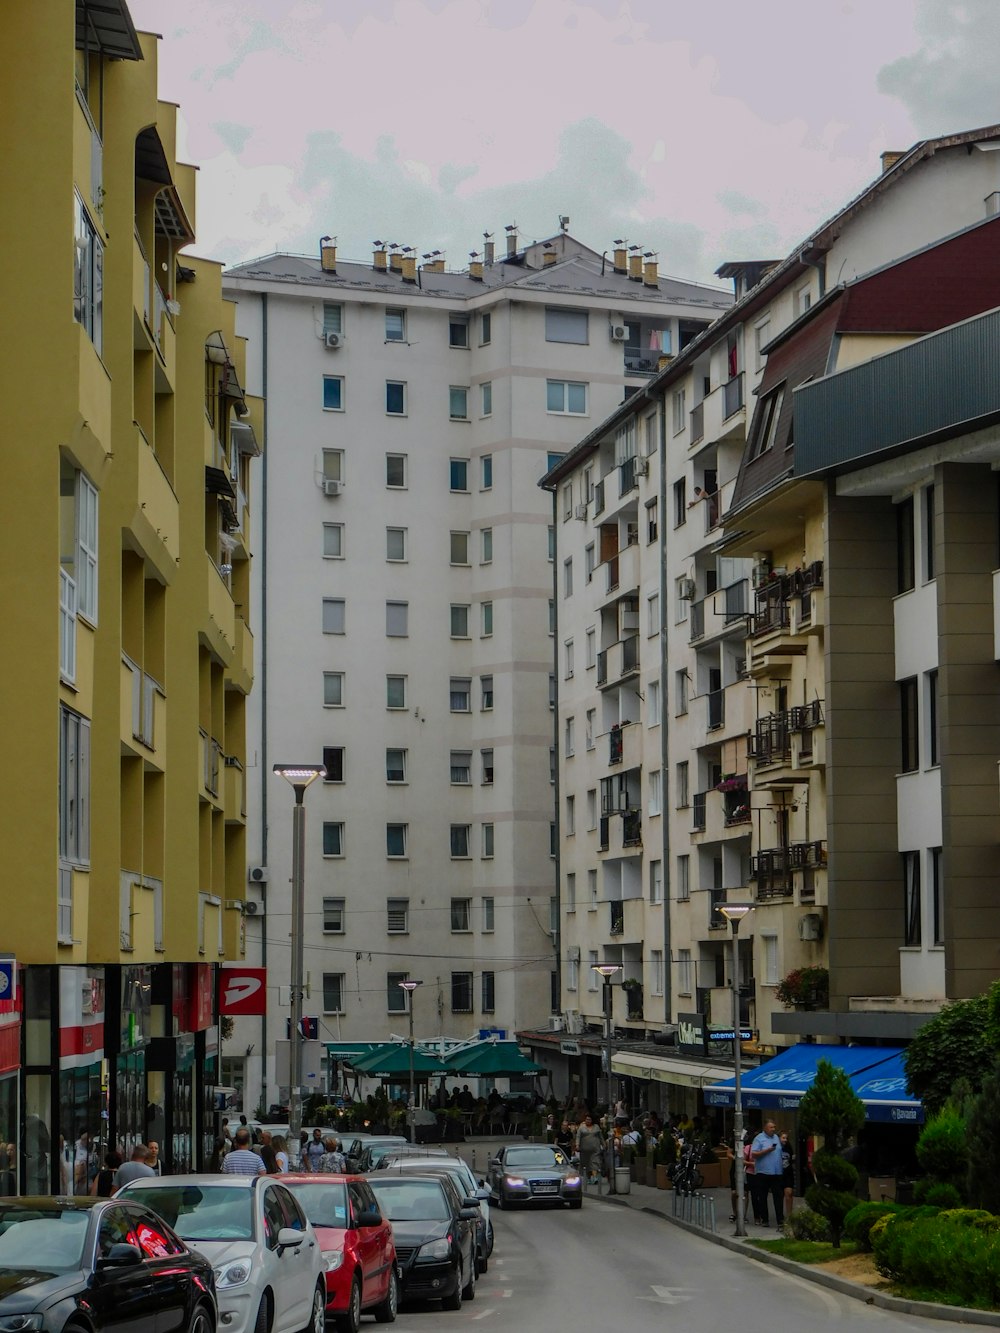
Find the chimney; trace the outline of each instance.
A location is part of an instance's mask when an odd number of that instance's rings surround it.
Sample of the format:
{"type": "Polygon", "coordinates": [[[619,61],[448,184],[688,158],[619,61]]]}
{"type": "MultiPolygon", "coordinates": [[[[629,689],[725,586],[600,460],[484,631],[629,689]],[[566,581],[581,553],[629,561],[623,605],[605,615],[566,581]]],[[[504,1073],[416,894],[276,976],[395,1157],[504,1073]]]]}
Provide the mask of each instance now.
{"type": "Polygon", "coordinates": [[[506,250],[507,258],[512,258],[517,254],[518,241],[516,224],[512,224],[505,228],[506,234],[506,250]]]}
{"type": "Polygon", "coordinates": [[[656,259],[645,260],[644,266],[643,281],[645,286],[654,287],[658,287],[658,264],[656,259]]]}
{"type": "Polygon", "coordinates": [[[423,272],[431,273],[443,273],[445,270],[445,261],[443,257],[430,260],[422,265],[423,272]]]}
{"type": "Polygon", "coordinates": [[[494,262],[495,246],[491,235],[484,232],[484,263],[491,266],[494,262]]]}
{"type": "Polygon", "coordinates": [[[627,265],[626,250],[623,241],[614,241],[613,262],[613,269],[616,274],[624,275],[627,271],[627,265]]]}
{"type": "Polygon", "coordinates": [[[480,282],[484,281],[483,268],[483,262],[479,257],[477,252],[470,252],[470,263],[468,273],[469,279],[480,282]]]}
{"type": "Polygon", "coordinates": [[[390,250],[389,261],[390,271],[397,273],[401,272],[402,268],[402,255],[398,249],[390,250]]]}
{"type": "Polygon", "coordinates": [[[416,283],[417,279],[416,268],[416,254],[408,253],[402,256],[401,265],[401,276],[403,281],[409,283],[416,283]]]}
{"type": "Polygon", "coordinates": [[[373,269],[377,272],[386,273],[388,257],[384,242],[376,241],[374,243],[375,248],[373,256],[373,269]]]}
{"type": "Polygon", "coordinates": [[[321,271],[336,274],[336,260],[337,256],[336,239],[325,235],[320,241],[320,259],[321,271]]]}
{"type": "Polygon", "coordinates": [[[628,276],[630,280],[638,282],[643,282],[643,258],[641,253],[637,250],[629,256],[628,264],[629,268],[628,276]]]}
{"type": "Polygon", "coordinates": [[[905,151],[891,150],[887,150],[881,154],[881,162],[882,174],[884,174],[889,170],[905,155],[905,151]]]}

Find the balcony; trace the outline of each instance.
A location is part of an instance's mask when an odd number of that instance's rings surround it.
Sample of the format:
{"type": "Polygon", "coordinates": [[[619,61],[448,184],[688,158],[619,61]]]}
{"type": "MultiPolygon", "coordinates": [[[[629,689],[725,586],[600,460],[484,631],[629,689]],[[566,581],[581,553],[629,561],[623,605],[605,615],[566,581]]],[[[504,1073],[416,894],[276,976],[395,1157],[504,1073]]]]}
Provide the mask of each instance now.
{"type": "Polygon", "coordinates": [[[788,850],[789,854],[789,862],[792,870],[799,870],[825,868],[827,861],[827,852],[825,840],[814,840],[809,842],[791,844],[788,850]]]}
{"type": "Polygon", "coordinates": [[[743,389],[743,374],[740,373],[723,385],[723,416],[726,421],[742,408],[744,404],[743,389]]]}
{"type": "Polygon", "coordinates": [[[605,562],[605,586],[607,597],[599,600],[598,605],[606,605],[608,599],[614,600],[622,595],[622,590],[628,591],[638,590],[640,583],[639,573],[641,556],[639,544],[635,540],[623,547],[605,562]]]}
{"type": "Polygon", "coordinates": [[[704,403],[700,403],[690,411],[690,437],[689,444],[692,446],[701,440],[704,435],[704,403]]]}
{"type": "Polygon", "coordinates": [[[751,857],[750,873],[758,902],[791,898],[793,894],[793,883],[791,871],[791,848],[780,847],[762,851],[751,857]]]}
{"type": "Polygon", "coordinates": [[[596,516],[602,513],[605,508],[605,482],[602,480],[596,483],[594,490],[594,512],[596,516]]]}
{"type": "Polygon", "coordinates": [[[608,853],[612,856],[635,856],[635,849],[641,848],[642,844],[641,812],[637,810],[627,810],[621,813],[602,816],[599,825],[599,851],[608,853]]]}
{"type": "Polygon", "coordinates": [[[223,802],[225,822],[229,824],[244,824],[246,819],[245,774],[243,766],[239,759],[234,756],[226,756],[224,763],[224,785],[223,802]]]}
{"type": "Polygon", "coordinates": [[[597,683],[598,687],[613,686],[636,674],[639,669],[639,635],[631,635],[598,654],[597,669],[597,683]]]}
{"type": "Polygon", "coordinates": [[[632,490],[638,487],[635,456],[623,461],[619,466],[619,498],[623,497],[632,490]]]}
{"type": "Polygon", "coordinates": [[[154,449],[141,430],[136,426],[137,480],[136,509],[131,521],[131,530],[146,555],[170,579],[174,578],[180,551],[180,525],[179,504],[176,494],[157,457],[154,449]]]}
{"type": "Polygon", "coordinates": [[[771,714],[757,721],[748,742],[748,756],[754,760],[758,767],[791,762],[791,750],[790,709],[783,712],[771,714]]]}
{"type": "Polygon", "coordinates": [[[201,637],[225,664],[230,664],[235,650],[236,631],[235,626],[235,609],[230,588],[210,554],[205,552],[205,561],[207,588],[207,622],[201,624],[201,637]]]}
{"type": "Polygon", "coordinates": [[[249,694],[253,684],[254,662],[254,637],[249,627],[239,614],[234,617],[235,648],[230,676],[237,688],[245,694],[249,694]]]}
{"type": "Polygon", "coordinates": [[[222,766],[223,754],[222,745],[202,729],[199,734],[202,758],[202,779],[201,783],[202,795],[212,799],[214,803],[218,803],[220,794],[220,770],[222,766]]]}
{"type": "Polygon", "coordinates": [[[707,730],[717,730],[723,727],[725,723],[725,692],[724,687],[710,692],[706,695],[707,703],[707,730]]]}
{"type": "Polygon", "coordinates": [[[642,374],[647,375],[652,375],[656,373],[664,353],[656,348],[645,348],[632,344],[626,344],[624,350],[625,370],[627,374],[634,375],[642,374]]]}
{"type": "Polygon", "coordinates": [[[122,754],[142,754],[151,768],[163,768],[163,750],[166,734],[166,697],[160,684],[127,655],[122,654],[120,708],[120,735],[122,754]]]}

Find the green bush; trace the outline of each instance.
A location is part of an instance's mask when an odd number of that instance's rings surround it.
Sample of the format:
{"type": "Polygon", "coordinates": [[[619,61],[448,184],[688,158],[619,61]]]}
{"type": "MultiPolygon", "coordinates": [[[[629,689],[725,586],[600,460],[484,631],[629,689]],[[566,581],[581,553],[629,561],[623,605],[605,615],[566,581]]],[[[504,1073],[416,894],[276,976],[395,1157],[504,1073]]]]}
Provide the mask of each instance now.
{"type": "Polygon", "coordinates": [[[926,1188],[921,1192],[918,1202],[949,1210],[959,1210],[963,1202],[960,1192],[953,1184],[941,1182],[926,1182],[926,1188]]]}
{"type": "Polygon", "coordinates": [[[827,1218],[807,1208],[793,1212],[784,1225],[785,1233],[796,1240],[827,1242],[831,1240],[830,1226],[827,1218]]]}
{"type": "Polygon", "coordinates": [[[976,1209],[956,1207],[942,1211],[939,1215],[940,1219],[954,1225],[971,1226],[983,1231],[992,1232],[1000,1231],[1000,1217],[983,1209],[976,1209]]]}
{"type": "Polygon", "coordinates": [[[844,1234],[850,1239],[856,1241],[860,1250],[867,1252],[871,1250],[870,1232],[875,1223],[883,1217],[899,1211],[899,1206],[891,1202],[870,1202],[857,1204],[847,1215],[844,1220],[844,1234]]]}
{"type": "Polygon", "coordinates": [[[944,1206],[958,1206],[964,1201],[961,1192],[965,1185],[969,1167],[969,1149],[965,1117],[954,1104],[950,1103],[929,1120],[922,1130],[916,1148],[917,1158],[928,1180],[923,1188],[922,1197],[926,1197],[927,1190],[938,1184],[952,1185],[959,1197],[941,1199],[944,1206]]]}
{"type": "Polygon", "coordinates": [[[944,1213],[932,1213],[924,1208],[886,1215],[872,1226],[870,1234],[876,1265],[881,1273],[909,1287],[938,1292],[948,1300],[967,1305],[991,1308],[1000,1303],[1000,1247],[996,1242],[996,1229],[986,1227],[990,1219],[975,1214],[975,1210],[948,1210],[944,1213]]]}

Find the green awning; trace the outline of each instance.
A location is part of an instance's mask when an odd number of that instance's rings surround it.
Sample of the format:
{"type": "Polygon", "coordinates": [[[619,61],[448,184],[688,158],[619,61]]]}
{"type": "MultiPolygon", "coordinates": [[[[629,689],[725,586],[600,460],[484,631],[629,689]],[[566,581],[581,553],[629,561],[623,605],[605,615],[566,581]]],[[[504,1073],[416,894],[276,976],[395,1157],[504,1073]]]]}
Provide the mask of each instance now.
{"type": "Polygon", "coordinates": [[[536,1074],[545,1072],[544,1068],[532,1061],[520,1051],[516,1042],[485,1042],[476,1046],[468,1047],[449,1056],[446,1063],[449,1072],[465,1076],[486,1077],[511,1077],[536,1074]]]}
{"type": "MultiPolygon", "coordinates": [[[[351,1061],[352,1068],[357,1073],[380,1077],[407,1076],[410,1068],[410,1046],[405,1043],[387,1043],[366,1055],[351,1061]]],[[[447,1071],[448,1065],[438,1056],[428,1054],[416,1047],[413,1052],[413,1072],[422,1076],[434,1073],[447,1071]]]]}

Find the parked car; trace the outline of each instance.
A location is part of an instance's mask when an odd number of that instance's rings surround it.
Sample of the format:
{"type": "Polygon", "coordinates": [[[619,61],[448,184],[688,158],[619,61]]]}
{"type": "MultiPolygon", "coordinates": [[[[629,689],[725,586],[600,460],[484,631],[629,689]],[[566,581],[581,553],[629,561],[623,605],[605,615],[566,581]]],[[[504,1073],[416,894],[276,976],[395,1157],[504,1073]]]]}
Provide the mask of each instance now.
{"type": "Polygon", "coordinates": [[[274,1176],[241,1176],[235,1175],[185,1175],[139,1178],[125,1185],[114,1198],[138,1203],[162,1216],[190,1248],[204,1255],[214,1267],[221,1327],[228,1333],[324,1333],[326,1299],[326,1281],[321,1249],[307,1216],[294,1196],[274,1176]]]}
{"type": "Polygon", "coordinates": [[[519,1143],[502,1146],[488,1164],[487,1183],[499,1209],[517,1203],[560,1202],[578,1210],[582,1205],[582,1179],[579,1171],[562,1150],[553,1145],[519,1143]]]}
{"type": "Polygon", "coordinates": [[[390,1158],[397,1158],[405,1156],[423,1157],[432,1156],[447,1156],[447,1151],[442,1147],[437,1148],[429,1146],[395,1142],[375,1141],[365,1145],[360,1155],[359,1162],[360,1171],[366,1174],[380,1168],[382,1162],[390,1158]]]}
{"type": "Polygon", "coordinates": [[[392,1225],[383,1215],[367,1181],[362,1177],[331,1174],[296,1173],[283,1176],[280,1182],[295,1196],[316,1232],[326,1267],[326,1310],[328,1319],[335,1319],[340,1333],[357,1333],[361,1314],[371,1312],[379,1323],[392,1323],[396,1317],[399,1289],[392,1225]]]}
{"type": "Polygon", "coordinates": [[[431,1173],[444,1172],[451,1176],[461,1194],[477,1199],[480,1215],[477,1225],[476,1250],[477,1271],[480,1275],[488,1271],[488,1261],[493,1249],[494,1241],[493,1227],[490,1216],[490,1191],[483,1181],[477,1180],[468,1164],[461,1158],[449,1155],[419,1156],[404,1155],[385,1157],[380,1166],[380,1171],[407,1173],[431,1173]]]}
{"type": "Polygon", "coordinates": [[[446,1175],[403,1175],[388,1173],[369,1176],[369,1184],[393,1229],[402,1297],[406,1299],[441,1300],[444,1309],[453,1310],[474,1299],[476,1279],[475,1246],[475,1225],[479,1214],[474,1199],[463,1197],[446,1175]]]}
{"type": "Polygon", "coordinates": [[[377,1135],[359,1132],[350,1132],[344,1135],[342,1150],[347,1160],[347,1167],[349,1172],[359,1172],[361,1168],[361,1159],[365,1149],[376,1144],[387,1144],[397,1146],[407,1146],[408,1140],[402,1135],[377,1135]]]}
{"type": "Polygon", "coordinates": [[[214,1276],[210,1262],[187,1246],[153,1211],[137,1203],[115,1200],[14,1197],[0,1200],[0,1329],[43,1330],[48,1333],[133,1329],[173,1328],[190,1333],[215,1333],[217,1318],[214,1276]]]}

